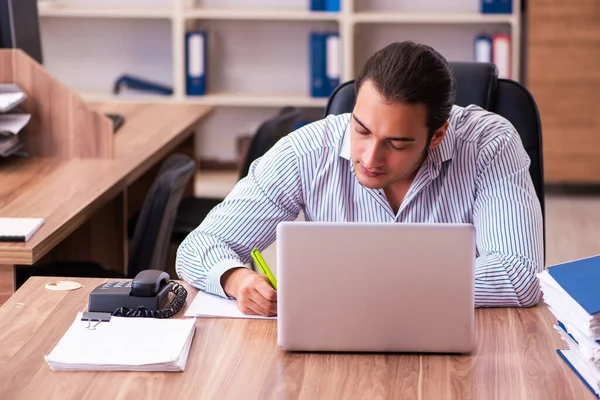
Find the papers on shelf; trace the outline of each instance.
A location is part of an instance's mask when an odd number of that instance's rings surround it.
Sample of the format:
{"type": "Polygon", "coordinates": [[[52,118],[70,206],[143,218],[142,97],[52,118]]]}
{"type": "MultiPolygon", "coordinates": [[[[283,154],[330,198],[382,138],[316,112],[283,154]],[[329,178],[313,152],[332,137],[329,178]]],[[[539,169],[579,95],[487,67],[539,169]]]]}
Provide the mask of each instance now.
{"type": "Polygon", "coordinates": [[[14,84],[6,83],[8,84],[0,84],[0,113],[4,113],[9,111],[18,105],[27,98],[26,94],[18,85],[14,84]]]}
{"type": "Polygon", "coordinates": [[[27,124],[30,120],[31,116],[30,114],[12,114],[0,114],[0,135],[17,135],[27,124]]]}

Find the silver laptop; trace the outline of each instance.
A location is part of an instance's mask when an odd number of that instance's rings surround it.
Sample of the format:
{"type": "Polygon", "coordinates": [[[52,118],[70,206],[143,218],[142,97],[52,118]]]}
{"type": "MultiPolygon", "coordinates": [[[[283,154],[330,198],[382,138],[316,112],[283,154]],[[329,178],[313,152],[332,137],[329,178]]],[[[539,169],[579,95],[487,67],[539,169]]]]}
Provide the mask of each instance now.
{"type": "Polygon", "coordinates": [[[351,223],[308,222],[281,222],[277,229],[278,328],[278,344],[283,350],[300,351],[401,352],[468,353],[474,348],[474,272],[476,255],[475,232],[471,224],[351,223]]]}

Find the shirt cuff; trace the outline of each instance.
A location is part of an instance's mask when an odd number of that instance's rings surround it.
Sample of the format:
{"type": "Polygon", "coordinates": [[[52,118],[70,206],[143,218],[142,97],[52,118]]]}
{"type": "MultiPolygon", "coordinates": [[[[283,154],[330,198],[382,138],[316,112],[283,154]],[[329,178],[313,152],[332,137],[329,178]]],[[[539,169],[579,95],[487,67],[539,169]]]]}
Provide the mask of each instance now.
{"type": "Polygon", "coordinates": [[[225,298],[234,299],[231,297],[227,296],[221,284],[221,278],[224,273],[234,268],[247,268],[237,260],[231,259],[226,259],[219,262],[211,268],[207,275],[206,286],[206,292],[213,294],[218,295],[225,298]]]}

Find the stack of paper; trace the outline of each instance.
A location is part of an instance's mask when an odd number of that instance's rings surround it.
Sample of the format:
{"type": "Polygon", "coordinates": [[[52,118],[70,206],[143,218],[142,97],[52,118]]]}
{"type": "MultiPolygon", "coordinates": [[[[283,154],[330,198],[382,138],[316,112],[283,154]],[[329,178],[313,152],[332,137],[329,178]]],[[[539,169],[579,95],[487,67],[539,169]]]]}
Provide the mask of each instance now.
{"type": "Polygon", "coordinates": [[[23,152],[23,143],[18,134],[27,124],[31,118],[30,114],[20,112],[16,107],[26,99],[26,94],[17,84],[0,84],[0,158],[5,158],[16,155],[25,155],[23,152]]]}
{"type": "Polygon", "coordinates": [[[544,300],[557,320],[556,328],[568,346],[568,350],[556,350],[562,358],[596,395],[600,397],[600,289],[600,256],[596,256],[550,267],[538,275],[544,300]]]}
{"type": "Polygon", "coordinates": [[[195,329],[195,319],[164,319],[112,317],[109,322],[91,322],[81,320],[81,311],[73,323],[51,352],[45,358],[51,370],[59,371],[184,371],[195,329]],[[88,329],[89,325],[95,329],[88,329]]]}

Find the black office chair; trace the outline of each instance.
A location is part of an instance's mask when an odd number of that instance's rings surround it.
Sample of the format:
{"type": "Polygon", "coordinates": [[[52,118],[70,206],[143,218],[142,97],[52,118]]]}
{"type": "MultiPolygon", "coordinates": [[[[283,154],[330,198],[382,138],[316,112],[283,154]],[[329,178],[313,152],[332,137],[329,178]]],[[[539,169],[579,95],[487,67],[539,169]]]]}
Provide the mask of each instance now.
{"type": "MultiPolygon", "coordinates": [[[[247,176],[251,163],[265,154],[275,143],[293,130],[294,125],[300,117],[300,110],[295,107],[285,107],[275,116],[262,123],[252,138],[246,155],[242,164],[239,175],[239,180],[247,176]]],[[[189,197],[182,200],[177,215],[175,224],[173,230],[173,243],[181,243],[189,233],[199,226],[209,212],[222,201],[222,199],[189,197]]]]}
{"type": "Polygon", "coordinates": [[[152,269],[166,271],[170,246],[170,240],[176,212],[187,184],[193,175],[195,168],[195,162],[185,154],[175,154],[166,159],[160,167],[157,177],[145,198],[133,237],[130,249],[126,275],[114,271],[99,263],[83,261],[59,262],[36,266],[20,266],[15,269],[15,284],[18,289],[30,276],[96,277],[109,278],[134,278],[141,270],[152,269]]]}
{"type": "MultiPolygon", "coordinates": [[[[545,212],[541,123],[537,106],[530,92],[523,86],[515,81],[497,78],[497,69],[494,64],[469,62],[451,62],[450,65],[455,75],[457,86],[457,92],[455,104],[462,106],[473,104],[478,105],[485,109],[501,115],[511,122],[518,132],[525,148],[531,160],[530,173],[541,207],[543,216],[545,212]]],[[[355,103],[354,81],[348,81],[337,87],[330,97],[326,106],[325,115],[351,112],[355,103]]]]}

